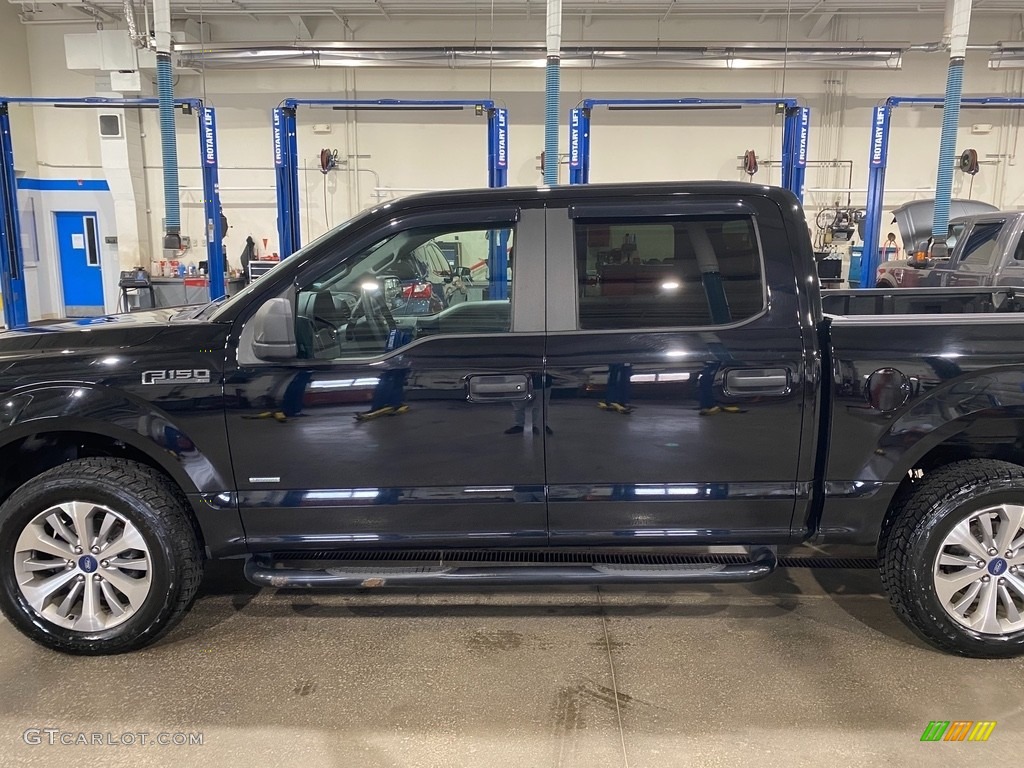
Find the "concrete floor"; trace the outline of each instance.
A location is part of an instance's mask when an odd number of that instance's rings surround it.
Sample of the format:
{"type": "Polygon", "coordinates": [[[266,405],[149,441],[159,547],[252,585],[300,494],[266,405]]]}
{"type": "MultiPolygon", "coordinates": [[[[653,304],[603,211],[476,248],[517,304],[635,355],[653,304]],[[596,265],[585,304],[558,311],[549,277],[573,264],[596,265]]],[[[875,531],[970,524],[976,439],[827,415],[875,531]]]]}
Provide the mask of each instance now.
{"type": "Polygon", "coordinates": [[[101,658],[69,658],[37,648],[0,619],[0,765],[204,766],[342,766],[360,768],[411,766],[634,766],[992,766],[1019,759],[1024,726],[1024,661],[977,661],[941,655],[921,645],[890,612],[875,571],[783,570],[762,583],[729,587],[360,594],[257,591],[242,581],[237,563],[213,566],[202,595],[183,624],[155,647],[134,654],[101,658]],[[66,732],[137,733],[203,732],[203,746],[74,746],[25,744],[25,729],[50,727],[66,732]],[[997,720],[988,743],[920,743],[920,737],[929,720],[997,720]]]}

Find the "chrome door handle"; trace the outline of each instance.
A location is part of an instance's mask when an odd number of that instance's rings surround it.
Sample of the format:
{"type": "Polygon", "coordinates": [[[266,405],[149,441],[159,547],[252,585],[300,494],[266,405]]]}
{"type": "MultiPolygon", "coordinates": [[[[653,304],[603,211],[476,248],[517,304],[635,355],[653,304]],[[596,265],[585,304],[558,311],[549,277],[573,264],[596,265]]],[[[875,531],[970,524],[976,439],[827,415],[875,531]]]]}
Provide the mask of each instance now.
{"type": "Polygon", "coordinates": [[[734,369],[727,371],[725,379],[725,392],[729,395],[784,395],[789,393],[791,389],[789,371],[785,368],[769,368],[757,369],[734,369]]]}
{"type": "Polygon", "coordinates": [[[466,379],[467,400],[471,402],[519,401],[529,400],[532,395],[529,376],[525,374],[510,374],[506,375],[471,375],[466,379]]]}

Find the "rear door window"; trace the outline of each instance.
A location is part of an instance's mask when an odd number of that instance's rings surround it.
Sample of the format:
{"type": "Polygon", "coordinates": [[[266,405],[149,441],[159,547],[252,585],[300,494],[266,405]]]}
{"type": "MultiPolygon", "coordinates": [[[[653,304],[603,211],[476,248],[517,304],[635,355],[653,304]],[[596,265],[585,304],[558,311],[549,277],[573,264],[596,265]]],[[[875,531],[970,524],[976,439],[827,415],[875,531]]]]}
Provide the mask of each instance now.
{"type": "Polygon", "coordinates": [[[752,216],[717,216],[683,217],[576,219],[575,240],[580,330],[626,330],[642,328],[683,328],[726,324],[747,320],[759,314],[765,305],[762,259],[752,216]]]}

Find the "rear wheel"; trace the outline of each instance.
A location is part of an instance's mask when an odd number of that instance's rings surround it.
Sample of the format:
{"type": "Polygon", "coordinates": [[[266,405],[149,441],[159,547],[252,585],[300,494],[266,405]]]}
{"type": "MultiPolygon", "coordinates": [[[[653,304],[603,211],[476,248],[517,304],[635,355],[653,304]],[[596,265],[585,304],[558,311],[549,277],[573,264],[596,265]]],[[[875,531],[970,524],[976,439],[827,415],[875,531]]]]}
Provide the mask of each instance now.
{"type": "Polygon", "coordinates": [[[112,457],[71,461],[34,478],[17,490],[0,508],[0,608],[10,621],[30,638],[52,649],[77,654],[110,654],[136,649],[155,641],[180,620],[192,602],[201,577],[201,555],[182,494],[164,475],[145,465],[112,457]]]}
{"type": "Polygon", "coordinates": [[[948,465],[928,474],[918,486],[898,501],[881,547],[881,578],[897,613],[922,639],[943,650],[972,657],[1009,657],[1024,653],[1024,467],[993,460],[969,460],[948,465]]]}

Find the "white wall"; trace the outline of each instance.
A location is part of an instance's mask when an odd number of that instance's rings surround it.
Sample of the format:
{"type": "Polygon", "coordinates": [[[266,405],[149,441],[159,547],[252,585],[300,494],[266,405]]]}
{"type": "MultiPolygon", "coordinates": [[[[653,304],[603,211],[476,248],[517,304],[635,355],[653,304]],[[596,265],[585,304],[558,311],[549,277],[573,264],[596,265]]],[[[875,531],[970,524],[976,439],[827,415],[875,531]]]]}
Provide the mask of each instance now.
{"type": "MultiPolygon", "coordinates": [[[[27,36],[25,27],[18,22],[17,8],[6,3],[0,3],[0,95],[11,96],[28,96],[32,94],[27,36]]],[[[12,131],[17,170],[30,174],[35,173],[36,149],[36,138],[32,110],[14,107],[11,112],[12,131]]]]}
{"type": "MultiPolygon", "coordinates": [[[[203,96],[218,109],[221,197],[231,226],[226,238],[229,261],[236,266],[247,235],[278,251],[270,120],[270,109],[286,97],[492,98],[510,108],[510,184],[533,185],[542,181],[536,158],[543,147],[543,70],[322,69],[179,74],[177,96],[203,96]]],[[[485,120],[468,112],[414,113],[360,112],[355,131],[347,131],[345,112],[303,109],[299,112],[299,153],[308,170],[301,176],[302,231],[306,241],[376,201],[373,187],[402,188],[443,188],[486,185],[485,120]],[[358,191],[345,170],[332,174],[325,180],[314,165],[322,147],[370,157],[359,160],[358,191]],[[332,125],[330,135],[313,134],[313,123],[332,125]]],[[[948,59],[942,54],[911,53],[900,71],[849,71],[827,86],[827,72],[742,70],[680,71],[564,70],[561,115],[584,97],[662,97],[704,95],[801,97],[813,108],[809,158],[853,160],[853,187],[866,187],[870,108],[889,95],[942,95],[948,59]],[[834,91],[832,114],[826,114],[826,91],[834,91]]],[[[707,112],[595,112],[593,139],[593,181],[715,178],[741,179],[738,156],[752,147],[763,161],[779,160],[782,127],[770,108],[707,112]]],[[[983,169],[973,182],[972,197],[1007,207],[1024,207],[1024,174],[1019,172],[1020,112],[964,110],[958,149],[973,147],[982,155],[1017,153],[983,169]],[[972,135],[971,124],[994,123],[988,135],[972,135]]],[[[566,40],[784,40],[786,32],[783,22],[680,17],[659,26],[654,20],[572,21],[565,28],[566,40]]],[[[37,110],[34,125],[41,176],[98,178],[100,161],[94,113],[87,110],[37,110]]],[[[888,205],[929,195],[934,183],[941,111],[901,107],[894,115],[887,188],[925,188],[921,193],[888,192],[888,205]]],[[[63,69],[63,33],[82,28],[34,27],[28,33],[32,89],[35,94],[72,95],[94,92],[92,78],[63,69]]],[[[205,259],[196,117],[178,116],[183,231],[196,246],[186,260],[205,259]]],[[[941,17],[934,15],[841,18],[825,36],[846,40],[937,41],[942,33],[941,17]]],[[[355,21],[356,39],[489,40],[488,21],[381,21],[355,21]]],[[[144,146],[151,241],[159,252],[163,206],[156,113],[144,113],[144,146]]],[[[1023,76],[987,70],[985,52],[970,53],[964,95],[1020,95],[1023,76]]],[[[293,33],[286,21],[233,17],[213,24],[213,39],[289,39],[293,33]]],[[[1020,38],[1020,17],[978,14],[972,23],[972,44],[1020,38]]],[[[543,19],[503,22],[495,40],[543,39],[543,19]]],[[[808,187],[847,186],[845,172],[808,169],[808,187]]],[[[344,37],[339,21],[314,20],[313,33],[324,40],[344,37]]],[[[803,40],[815,18],[792,22],[790,40],[803,40]]],[[[778,183],[779,171],[765,163],[755,180],[778,183]]],[[[808,195],[811,208],[843,196],[833,192],[808,195]]],[[[970,191],[958,172],[958,196],[970,191]]],[[[864,193],[854,193],[852,203],[863,205],[864,193]]]]}
{"type": "MultiPolygon", "coordinates": [[[[16,7],[3,2],[0,6],[0,95],[11,96],[28,96],[32,92],[29,69],[27,36],[25,28],[18,22],[16,7]]],[[[32,110],[12,106],[10,115],[16,174],[32,176],[36,171],[36,138],[32,110]]],[[[36,269],[26,269],[25,282],[28,303],[34,303],[38,292],[36,269]]],[[[3,327],[3,317],[0,313],[0,327],[3,327]]]]}
{"type": "Polygon", "coordinates": [[[105,243],[104,238],[116,234],[114,202],[110,192],[89,190],[83,191],[22,190],[19,194],[19,204],[26,209],[31,208],[35,213],[35,242],[38,246],[39,262],[33,264],[26,252],[26,274],[33,276],[36,289],[29,297],[29,320],[64,317],[64,305],[56,227],[55,213],[63,211],[84,212],[96,212],[105,307],[108,312],[116,311],[120,294],[117,285],[119,270],[116,246],[105,243]]]}

